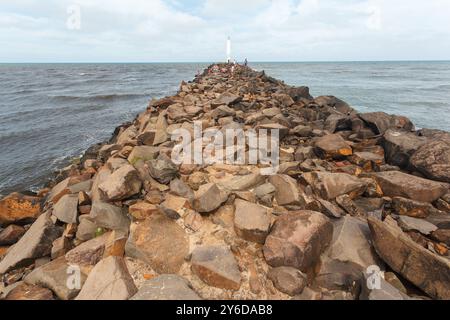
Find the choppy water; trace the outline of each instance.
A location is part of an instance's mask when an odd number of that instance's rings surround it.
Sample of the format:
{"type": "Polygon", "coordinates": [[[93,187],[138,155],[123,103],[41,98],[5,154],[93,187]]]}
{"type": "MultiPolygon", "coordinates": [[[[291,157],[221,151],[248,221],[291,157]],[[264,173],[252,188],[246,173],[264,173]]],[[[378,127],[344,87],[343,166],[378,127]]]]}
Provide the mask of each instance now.
{"type": "MultiPolygon", "coordinates": [[[[11,191],[38,187],[57,168],[67,164],[69,159],[80,154],[91,145],[109,138],[115,127],[130,120],[147,106],[149,100],[175,93],[181,80],[189,80],[208,64],[194,64],[0,64],[0,195],[11,191]]],[[[405,115],[411,118],[417,126],[450,130],[448,115],[450,111],[450,62],[370,62],[350,63],[260,63],[250,65],[292,85],[309,85],[312,95],[336,95],[362,111],[383,111],[405,115]]]]}

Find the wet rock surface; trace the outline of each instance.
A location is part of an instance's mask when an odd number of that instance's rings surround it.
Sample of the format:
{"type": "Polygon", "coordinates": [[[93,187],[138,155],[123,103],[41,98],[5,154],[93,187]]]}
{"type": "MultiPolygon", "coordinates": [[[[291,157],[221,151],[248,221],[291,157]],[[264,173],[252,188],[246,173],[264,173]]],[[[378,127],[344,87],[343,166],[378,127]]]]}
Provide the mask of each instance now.
{"type": "MultiPolygon", "coordinates": [[[[444,131],[424,129],[417,131],[407,118],[382,112],[360,113],[335,96],[311,97],[308,87],[294,87],[246,67],[220,64],[211,66],[190,82],[183,82],[175,95],[150,102],[147,108],[132,121],[119,127],[110,140],[90,148],[81,160],[60,171],[54,181],[37,193],[14,193],[0,200],[0,283],[1,299],[13,300],[84,299],[140,300],[257,299],[341,300],[370,299],[450,299],[450,241],[449,134],[444,131]],[[223,161],[182,163],[171,157],[180,145],[174,133],[181,129],[191,134],[190,140],[203,155],[211,151],[211,141],[195,135],[195,122],[203,129],[221,133],[212,143],[223,147],[212,151],[218,158],[222,149],[223,161]],[[270,150],[271,142],[256,152],[248,139],[240,146],[225,146],[227,129],[238,129],[261,136],[263,132],[279,131],[278,150],[270,150]],[[367,286],[374,266],[382,272],[379,289],[367,286]],[[279,153],[279,162],[271,169],[270,155],[279,153]],[[260,162],[250,162],[255,153],[260,162]]],[[[238,134],[230,140],[239,141],[238,134]]]]}

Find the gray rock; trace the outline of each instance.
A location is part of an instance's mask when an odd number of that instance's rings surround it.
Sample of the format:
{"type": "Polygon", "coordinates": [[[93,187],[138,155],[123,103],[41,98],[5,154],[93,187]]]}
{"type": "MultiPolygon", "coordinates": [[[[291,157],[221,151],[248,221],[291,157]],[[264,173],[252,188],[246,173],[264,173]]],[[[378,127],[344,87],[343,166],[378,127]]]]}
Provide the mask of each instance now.
{"type": "Polygon", "coordinates": [[[220,205],[224,203],[228,198],[228,194],[218,188],[216,184],[211,183],[200,186],[199,190],[195,194],[195,198],[193,203],[194,209],[201,213],[207,213],[212,211],[220,207],[220,205]]]}
{"type": "Polygon", "coordinates": [[[413,230],[418,231],[423,234],[426,235],[430,235],[430,234],[438,229],[435,225],[422,219],[419,219],[407,216],[400,216],[398,220],[399,226],[404,230],[409,231],[413,230]]]}
{"type": "Polygon", "coordinates": [[[158,159],[156,160],[151,160],[146,162],[148,166],[150,175],[159,182],[163,184],[168,184],[169,182],[177,177],[178,171],[177,167],[169,160],[158,159]]]}
{"type": "Polygon", "coordinates": [[[24,281],[28,284],[37,285],[47,288],[53,291],[60,300],[69,300],[74,298],[78,294],[86,279],[86,277],[81,271],[79,274],[75,267],[72,271],[69,265],[63,256],[36,269],[25,277],[24,281]],[[72,276],[74,280],[72,283],[68,277],[72,276]],[[79,288],[77,285],[77,277],[79,277],[79,288]],[[69,282],[71,285],[67,286],[69,282]]]}
{"type": "Polygon", "coordinates": [[[196,248],[192,253],[191,264],[192,272],[199,277],[202,281],[211,286],[224,289],[237,290],[240,288],[241,276],[236,259],[228,247],[222,246],[205,246],[196,248]]]}
{"type": "Polygon", "coordinates": [[[127,231],[129,226],[130,221],[125,212],[122,208],[103,202],[95,200],[92,204],[91,212],[90,213],[90,217],[97,227],[100,227],[113,230],[120,230],[127,231]]]}
{"type": "Polygon", "coordinates": [[[33,224],[21,239],[9,250],[4,258],[0,262],[0,274],[3,274],[15,268],[23,267],[32,264],[35,259],[48,255],[50,255],[53,241],[60,237],[63,231],[62,228],[55,226],[50,218],[51,214],[48,212],[42,214],[33,224]]]}
{"type": "Polygon", "coordinates": [[[135,295],[130,300],[146,300],[150,301],[159,300],[167,300],[171,301],[182,300],[192,301],[201,299],[191,286],[188,280],[177,275],[162,275],[147,281],[143,285],[135,295]]]}
{"type": "Polygon", "coordinates": [[[95,223],[89,215],[81,215],[79,219],[80,222],[77,229],[76,236],[77,239],[82,241],[86,241],[91,239],[94,238],[96,233],[97,227],[95,223]]]}
{"type": "Polygon", "coordinates": [[[351,262],[360,266],[362,270],[373,265],[380,265],[380,262],[374,251],[370,242],[371,238],[370,230],[366,220],[356,218],[347,215],[334,222],[334,228],[333,237],[328,254],[331,259],[338,260],[342,262],[351,262]]]}
{"type": "Polygon", "coordinates": [[[414,133],[394,130],[387,130],[383,137],[382,145],[384,149],[387,162],[392,165],[398,166],[402,168],[407,168],[410,163],[410,158],[421,146],[427,142],[427,139],[423,137],[420,137],[414,133]]]}
{"type": "Polygon", "coordinates": [[[449,186],[443,183],[433,181],[396,171],[390,171],[386,172],[380,172],[371,176],[377,181],[382,190],[384,195],[392,197],[399,196],[422,202],[433,202],[442,196],[447,193],[449,186]]]}
{"type": "Polygon", "coordinates": [[[76,300],[127,300],[137,292],[137,289],[124,261],[123,257],[117,257],[111,256],[103,260],[102,260],[93,268],[85,282],[82,289],[76,298],[76,300]]]}
{"type": "Polygon", "coordinates": [[[399,290],[384,279],[381,275],[378,277],[375,275],[364,272],[363,274],[362,289],[360,296],[360,300],[414,300],[408,296],[404,293],[399,290]],[[379,282],[377,285],[371,284],[371,280],[376,276],[379,282]]]}
{"type": "Polygon", "coordinates": [[[78,194],[73,195],[66,195],[61,198],[54,206],[53,211],[53,215],[57,217],[61,221],[68,224],[73,223],[77,223],[78,219],[78,194]]]}
{"type": "Polygon", "coordinates": [[[102,198],[108,201],[122,200],[130,197],[140,192],[141,187],[142,183],[139,177],[138,171],[131,165],[125,165],[113,172],[105,181],[101,183],[98,187],[101,193],[102,198]]]}

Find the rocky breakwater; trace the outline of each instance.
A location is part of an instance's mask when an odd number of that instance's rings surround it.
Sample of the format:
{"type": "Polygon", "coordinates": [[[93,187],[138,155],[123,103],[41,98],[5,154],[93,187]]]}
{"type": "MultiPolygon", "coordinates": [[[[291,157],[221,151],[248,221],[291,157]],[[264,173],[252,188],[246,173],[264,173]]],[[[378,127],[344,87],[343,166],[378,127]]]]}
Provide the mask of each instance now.
{"type": "MultiPolygon", "coordinates": [[[[118,128],[110,141],[90,148],[80,162],[62,170],[51,185],[36,194],[11,194],[0,201],[0,260],[1,290],[3,299],[269,299],[450,299],[450,191],[450,135],[446,132],[425,129],[417,131],[407,118],[383,113],[359,113],[342,100],[332,96],[311,97],[308,87],[291,87],[260,72],[241,66],[213,65],[191,82],[182,84],[177,95],[153,101],[135,120],[118,128]],[[265,176],[262,171],[267,165],[248,162],[249,144],[240,145],[246,156],[241,164],[220,163],[176,164],[171,155],[178,142],[171,139],[177,129],[195,130],[194,123],[199,123],[203,130],[214,128],[224,132],[228,129],[279,129],[279,165],[275,174],[265,176]]],[[[237,152],[226,147],[224,154],[237,152]]],[[[208,147],[201,140],[200,151],[208,147]]]]}

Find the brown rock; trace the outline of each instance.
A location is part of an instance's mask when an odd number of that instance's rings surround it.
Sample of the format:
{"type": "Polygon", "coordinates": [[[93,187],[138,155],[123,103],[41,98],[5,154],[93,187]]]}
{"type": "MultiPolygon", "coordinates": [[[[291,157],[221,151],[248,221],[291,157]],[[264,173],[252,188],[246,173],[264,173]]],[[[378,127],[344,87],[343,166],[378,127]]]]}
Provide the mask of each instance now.
{"type": "Polygon", "coordinates": [[[419,136],[414,133],[394,130],[387,130],[383,137],[382,144],[385,150],[386,159],[389,164],[401,167],[402,168],[407,168],[410,163],[410,157],[423,145],[427,143],[427,139],[419,136]]]}
{"type": "Polygon", "coordinates": [[[312,188],[315,194],[327,200],[331,200],[341,195],[346,194],[353,198],[363,194],[367,187],[367,182],[351,175],[344,173],[313,172],[303,173],[302,177],[312,188]]]}
{"type": "Polygon", "coordinates": [[[8,225],[12,223],[33,221],[41,214],[40,203],[41,199],[37,197],[31,196],[23,195],[19,193],[13,193],[0,200],[0,226],[8,225]]]}
{"type": "Polygon", "coordinates": [[[450,183],[450,139],[446,140],[438,140],[427,143],[419,148],[414,154],[411,159],[412,166],[422,173],[428,178],[449,183],[450,183]]]}
{"type": "Polygon", "coordinates": [[[375,173],[373,176],[383,191],[384,195],[392,197],[399,196],[422,202],[432,202],[438,199],[448,191],[448,187],[445,184],[421,178],[396,171],[390,171],[386,172],[375,173]]]}
{"type": "Polygon", "coordinates": [[[107,241],[110,235],[108,234],[103,234],[103,235],[93,239],[85,242],[76,247],[65,254],[65,258],[68,263],[81,266],[85,266],[92,267],[96,265],[103,257],[105,252],[107,241]]]}
{"type": "Polygon", "coordinates": [[[104,199],[108,201],[122,200],[130,197],[140,192],[141,187],[142,183],[139,177],[138,173],[134,167],[130,165],[124,165],[113,173],[108,179],[103,182],[98,186],[100,190],[104,199]]]}
{"type": "Polygon", "coordinates": [[[211,286],[224,289],[237,290],[240,288],[241,278],[240,272],[235,258],[231,251],[227,247],[221,246],[205,246],[196,248],[192,253],[191,265],[192,272],[199,277],[202,281],[211,286]]]}
{"type": "Polygon", "coordinates": [[[331,135],[326,135],[317,139],[315,143],[315,151],[321,158],[325,158],[330,159],[330,158],[337,159],[352,155],[353,152],[351,146],[338,134],[329,134],[331,135]]]}
{"type": "Polygon", "coordinates": [[[155,271],[161,274],[166,273],[177,273],[180,269],[184,261],[185,256],[189,253],[189,244],[187,236],[184,230],[174,221],[162,215],[159,214],[151,216],[145,220],[139,223],[133,223],[130,228],[130,235],[126,245],[126,256],[132,257],[143,261],[150,265],[155,271]]]}
{"type": "Polygon", "coordinates": [[[291,177],[287,175],[275,175],[269,177],[269,181],[276,189],[275,193],[275,197],[278,205],[282,206],[287,205],[304,205],[305,201],[297,185],[296,180],[291,177]]]}
{"type": "Polygon", "coordinates": [[[392,200],[392,206],[396,213],[402,215],[418,218],[425,218],[432,214],[438,212],[430,203],[422,202],[417,201],[400,197],[394,197],[392,200]]]}
{"type": "Polygon", "coordinates": [[[410,131],[414,129],[414,126],[408,118],[399,116],[391,115],[387,114],[383,112],[373,112],[369,113],[357,114],[376,134],[384,134],[387,130],[391,128],[396,129],[403,129],[406,131],[410,131]]]}
{"type": "Polygon", "coordinates": [[[333,235],[333,227],[327,217],[318,212],[304,210],[304,211],[289,212],[279,217],[276,221],[269,235],[266,240],[263,250],[265,258],[268,264],[274,267],[289,266],[305,271],[314,265],[318,260],[321,254],[330,243],[333,235]]]}
{"type": "Polygon", "coordinates": [[[228,199],[228,194],[218,188],[216,184],[210,183],[211,184],[206,184],[199,187],[199,190],[195,194],[195,198],[193,204],[195,210],[201,213],[207,213],[212,211],[216,209],[228,199]]]}
{"type": "Polygon", "coordinates": [[[21,283],[9,292],[4,300],[54,300],[52,291],[48,289],[41,287],[33,285],[29,285],[25,283],[21,283]]]}
{"type": "Polygon", "coordinates": [[[380,257],[396,272],[423,290],[432,297],[440,299],[450,299],[450,261],[435,254],[419,245],[413,241],[404,233],[401,230],[392,219],[383,222],[373,218],[368,219],[374,243],[375,248],[380,257]]]}
{"type": "Polygon", "coordinates": [[[160,210],[156,205],[141,201],[129,207],[129,214],[133,217],[138,220],[145,220],[145,219],[153,214],[160,212],[160,210]]]}
{"type": "Polygon", "coordinates": [[[236,207],[234,219],[234,225],[236,233],[242,238],[248,241],[264,244],[266,238],[268,234],[270,226],[270,218],[266,209],[263,207],[253,203],[238,199],[234,202],[236,207]]]}
{"type": "Polygon", "coordinates": [[[13,225],[9,225],[9,226],[0,232],[0,245],[11,245],[15,243],[22,237],[25,232],[25,229],[21,226],[13,225]]]}
{"type": "Polygon", "coordinates": [[[274,285],[278,290],[291,296],[297,295],[302,293],[307,284],[307,276],[297,269],[290,267],[280,267],[276,268],[272,268],[269,272],[267,276],[272,281],[274,285]]]}

